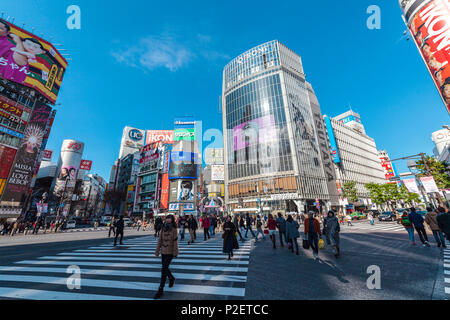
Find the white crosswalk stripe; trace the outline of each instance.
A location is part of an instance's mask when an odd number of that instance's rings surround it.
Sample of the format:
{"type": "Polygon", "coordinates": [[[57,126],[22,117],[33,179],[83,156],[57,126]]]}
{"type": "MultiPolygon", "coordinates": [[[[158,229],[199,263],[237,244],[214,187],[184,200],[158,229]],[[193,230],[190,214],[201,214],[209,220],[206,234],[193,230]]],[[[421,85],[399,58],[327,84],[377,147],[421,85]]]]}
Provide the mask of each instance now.
{"type": "MultiPolygon", "coordinates": [[[[99,245],[67,252],[61,252],[51,256],[44,256],[31,260],[16,261],[13,266],[0,266],[0,297],[18,299],[80,300],[151,299],[158,289],[161,275],[161,257],[154,257],[157,239],[152,236],[124,240],[124,245],[114,247],[109,244],[99,245]],[[72,290],[68,288],[69,277],[73,276],[73,270],[69,271],[69,267],[77,266],[80,271],[80,290],[72,290]]],[[[213,299],[222,298],[242,299],[245,295],[249,259],[252,246],[250,242],[243,243],[238,250],[235,250],[233,260],[229,261],[226,254],[222,253],[222,238],[218,238],[188,245],[182,241],[179,246],[179,256],[172,261],[170,268],[176,280],[175,285],[171,288],[165,287],[166,297],[177,299],[177,294],[184,298],[185,294],[194,295],[207,295],[213,299]]]]}
{"type": "Polygon", "coordinates": [[[405,232],[405,230],[403,226],[396,223],[393,223],[395,224],[383,222],[373,224],[375,225],[370,225],[367,221],[367,223],[362,222],[364,223],[353,223],[353,226],[341,225],[341,229],[346,230],[358,229],[361,230],[369,230],[375,232],[385,231],[386,232],[405,232]]]}
{"type": "MultiPolygon", "coordinates": [[[[443,249],[443,257],[444,257],[443,261],[444,271],[444,275],[450,275],[450,249],[443,249]]],[[[450,285],[446,285],[449,284],[450,284],[450,278],[444,277],[444,281],[445,285],[444,286],[445,294],[450,296],[450,285]]],[[[446,241],[446,244],[447,248],[450,248],[450,243],[447,239],[446,241]]]]}

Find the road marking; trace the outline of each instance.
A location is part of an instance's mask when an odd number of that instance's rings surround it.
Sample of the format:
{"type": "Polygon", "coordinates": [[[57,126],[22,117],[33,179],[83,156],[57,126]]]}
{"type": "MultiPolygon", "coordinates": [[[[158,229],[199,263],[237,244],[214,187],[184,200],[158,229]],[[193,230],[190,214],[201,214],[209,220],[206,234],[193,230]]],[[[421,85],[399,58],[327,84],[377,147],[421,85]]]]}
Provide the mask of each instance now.
{"type": "MultiPolygon", "coordinates": [[[[101,269],[81,269],[81,275],[102,275],[126,277],[132,277],[155,278],[160,279],[161,276],[161,272],[151,272],[137,271],[123,270],[101,269]]],[[[246,282],[246,276],[230,275],[193,274],[191,273],[173,273],[176,279],[199,280],[205,281],[242,282],[246,282]]],[[[0,271],[7,272],[26,272],[61,273],[65,274],[67,268],[36,267],[0,267],[0,271]]]]}
{"type": "MultiPolygon", "coordinates": [[[[68,252],[58,253],[58,256],[98,256],[102,257],[107,256],[132,257],[153,257],[155,253],[140,254],[136,253],[116,252],[112,251],[107,253],[88,253],[68,252]]],[[[185,258],[221,258],[217,255],[197,254],[187,254],[180,251],[178,257],[185,258]]],[[[247,255],[234,255],[235,258],[247,259],[250,257],[247,255]]],[[[222,257],[226,258],[225,254],[222,254],[222,257]]]]}
{"type": "MultiPolygon", "coordinates": [[[[148,282],[133,282],[129,281],[107,280],[91,279],[81,278],[81,287],[95,287],[120,289],[143,290],[148,290],[157,291],[159,287],[159,281],[154,283],[148,282]]],[[[200,294],[221,295],[241,297],[245,295],[245,288],[240,288],[217,286],[187,285],[179,284],[171,288],[165,288],[165,291],[170,292],[195,293],[200,294]]],[[[3,274],[0,281],[23,282],[41,283],[61,285],[66,286],[66,277],[33,276],[15,275],[11,275],[3,274]]]]}
{"type": "Polygon", "coordinates": [[[44,290],[28,289],[24,289],[5,287],[0,287],[0,297],[18,299],[43,300],[154,300],[152,299],[146,299],[133,297],[119,296],[108,295],[90,294],[74,292],[65,292],[44,290]]]}
{"type": "MultiPolygon", "coordinates": [[[[149,250],[131,249],[110,250],[94,249],[90,248],[88,249],[82,249],[74,250],[74,252],[97,252],[101,253],[112,252],[118,252],[137,253],[154,253],[155,249],[151,250],[150,248],[149,250]]],[[[215,254],[224,255],[224,253],[220,250],[214,250],[204,251],[196,249],[184,249],[179,251],[183,251],[185,253],[200,253],[215,254]]],[[[244,253],[249,254],[249,251],[241,250],[233,250],[233,253],[244,253]]]]}

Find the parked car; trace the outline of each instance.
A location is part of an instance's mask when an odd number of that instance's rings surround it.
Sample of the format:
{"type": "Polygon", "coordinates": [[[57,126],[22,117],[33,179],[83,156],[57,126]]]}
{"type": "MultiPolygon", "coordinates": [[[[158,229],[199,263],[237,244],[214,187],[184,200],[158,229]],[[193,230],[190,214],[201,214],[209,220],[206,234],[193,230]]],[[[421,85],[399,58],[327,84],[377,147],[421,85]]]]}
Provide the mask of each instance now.
{"type": "Polygon", "coordinates": [[[390,211],[384,211],[386,212],[382,212],[378,217],[378,220],[381,221],[394,221],[396,220],[396,216],[394,212],[390,211]]]}
{"type": "Polygon", "coordinates": [[[74,220],[69,220],[65,223],[64,228],[65,229],[72,229],[76,227],[76,221],[74,220]]]}
{"type": "Polygon", "coordinates": [[[124,226],[129,227],[130,227],[134,224],[133,223],[130,218],[126,218],[122,219],[124,220],[124,226]]]}

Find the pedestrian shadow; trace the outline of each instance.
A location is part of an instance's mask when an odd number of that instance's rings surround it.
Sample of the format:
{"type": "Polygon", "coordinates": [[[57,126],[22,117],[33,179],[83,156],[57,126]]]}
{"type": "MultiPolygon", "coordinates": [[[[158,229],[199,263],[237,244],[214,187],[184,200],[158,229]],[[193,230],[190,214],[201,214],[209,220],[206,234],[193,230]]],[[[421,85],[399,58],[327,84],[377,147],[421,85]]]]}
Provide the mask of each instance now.
{"type": "Polygon", "coordinates": [[[337,266],[336,267],[335,263],[329,260],[325,260],[320,258],[319,259],[320,262],[325,264],[326,265],[331,269],[331,273],[328,273],[333,275],[342,283],[350,283],[350,281],[344,278],[346,275],[346,273],[341,269],[337,266]]]}

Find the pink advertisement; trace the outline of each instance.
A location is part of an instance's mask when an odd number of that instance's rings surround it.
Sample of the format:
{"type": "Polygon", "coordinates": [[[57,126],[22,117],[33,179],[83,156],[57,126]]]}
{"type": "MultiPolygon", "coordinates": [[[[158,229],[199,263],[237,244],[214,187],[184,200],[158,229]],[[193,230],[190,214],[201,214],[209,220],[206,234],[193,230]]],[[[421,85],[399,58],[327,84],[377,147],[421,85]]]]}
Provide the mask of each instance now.
{"type": "Polygon", "coordinates": [[[257,144],[271,142],[276,141],[277,137],[275,123],[273,114],[245,122],[233,128],[234,151],[240,150],[245,148],[252,142],[252,144],[257,144]]]}

